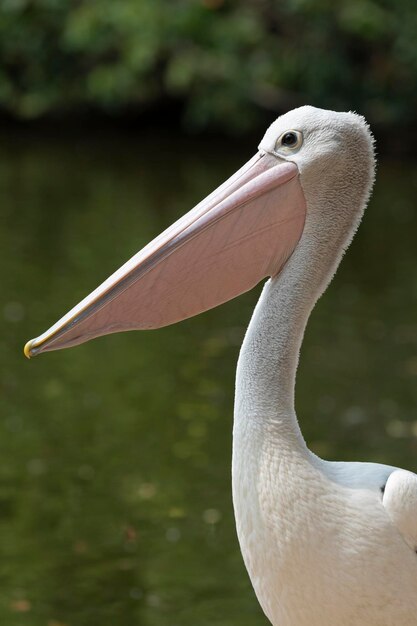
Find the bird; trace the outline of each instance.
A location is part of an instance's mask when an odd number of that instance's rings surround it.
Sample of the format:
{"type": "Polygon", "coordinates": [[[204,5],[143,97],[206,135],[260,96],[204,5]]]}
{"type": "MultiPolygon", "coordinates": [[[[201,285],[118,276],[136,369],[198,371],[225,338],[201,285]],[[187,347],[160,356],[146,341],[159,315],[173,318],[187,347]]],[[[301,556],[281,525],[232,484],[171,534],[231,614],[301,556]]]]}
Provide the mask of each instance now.
{"type": "Polygon", "coordinates": [[[232,456],[232,493],[238,539],[245,564],[260,606],[273,626],[417,626],[417,475],[409,471],[377,463],[327,461],[310,451],[302,435],[295,410],[295,382],[301,344],[310,313],[331,280],[358,227],[372,191],[375,168],[374,142],[368,123],[357,113],[328,111],[305,105],[278,117],[267,130],[254,157],[210,195],[140,251],[46,332],[25,344],[25,355],[30,357],[43,352],[73,346],[99,336],[120,331],[157,328],[194,316],[241,294],[266,279],[239,353],[236,377],[232,456]]]}

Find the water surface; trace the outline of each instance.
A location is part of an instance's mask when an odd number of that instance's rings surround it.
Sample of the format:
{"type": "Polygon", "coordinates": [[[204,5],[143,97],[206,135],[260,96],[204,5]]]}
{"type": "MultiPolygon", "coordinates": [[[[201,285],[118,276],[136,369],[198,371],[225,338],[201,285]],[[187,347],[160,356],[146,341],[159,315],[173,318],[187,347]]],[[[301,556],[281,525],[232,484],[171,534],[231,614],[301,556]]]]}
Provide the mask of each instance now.
{"type": "MultiPolygon", "coordinates": [[[[268,623],[259,609],[243,565],[235,534],[231,500],[230,469],[234,369],[243,335],[260,288],[220,308],[165,330],[109,336],[68,351],[47,354],[29,362],[22,357],[23,342],[43,331],[117,267],[230,174],[251,155],[251,146],[153,132],[132,137],[118,135],[50,137],[14,135],[3,136],[0,147],[1,235],[0,377],[1,391],[0,450],[0,623],[10,626],[205,626],[254,626],[268,623]]],[[[412,163],[384,162],[379,169],[374,197],[358,235],[333,284],[314,311],[305,337],[297,386],[297,407],[304,435],[313,451],[329,459],[378,461],[417,470],[417,252],[417,165],[412,163]]]]}

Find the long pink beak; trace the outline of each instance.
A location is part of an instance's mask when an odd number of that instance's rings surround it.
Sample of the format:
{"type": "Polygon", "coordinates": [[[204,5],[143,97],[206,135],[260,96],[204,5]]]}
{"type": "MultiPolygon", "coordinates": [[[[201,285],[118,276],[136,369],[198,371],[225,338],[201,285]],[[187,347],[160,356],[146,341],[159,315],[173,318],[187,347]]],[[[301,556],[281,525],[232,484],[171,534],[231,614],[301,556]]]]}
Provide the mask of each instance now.
{"type": "Polygon", "coordinates": [[[231,299],[255,286],[263,278],[277,274],[292,253],[302,234],[306,211],[305,199],[299,182],[298,170],[295,164],[280,160],[267,153],[259,153],[209,196],[140,251],[42,335],[28,342],[25,347],[25,355],[30,357],[42,352],[69,347],[102,335],[134,329],[151,329],[165,326],[196,315],[231,299]]]}

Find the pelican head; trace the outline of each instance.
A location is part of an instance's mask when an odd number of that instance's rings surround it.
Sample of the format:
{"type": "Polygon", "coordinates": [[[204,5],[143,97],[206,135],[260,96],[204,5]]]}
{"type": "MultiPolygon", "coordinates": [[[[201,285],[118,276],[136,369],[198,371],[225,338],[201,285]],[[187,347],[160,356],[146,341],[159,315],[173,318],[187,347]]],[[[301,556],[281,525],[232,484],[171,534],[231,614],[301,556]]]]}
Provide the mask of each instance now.
{"type": "MultiPolygon", "coordinates": [[[[158,328],[193,316],[220,304],[252,288],[262,279],[279,274],[302,240],[306,231],[317,237],[320,230],[329,241],[333,238],[343,247],[347,246],[360,220],[373,180],[373,151],[371,135],[363,118],[353,113],[338,113],[305,106],[279,117],[268,129],[255,156],[209,196],[140,251],[47,331],[26,344],[25,353],[28,357],[47,351],[59,349],[82,343],[98,336],[125,330],[158,328]]],[[[333,264],[337,264],[338,258],[336,253],[333,264]]]]}

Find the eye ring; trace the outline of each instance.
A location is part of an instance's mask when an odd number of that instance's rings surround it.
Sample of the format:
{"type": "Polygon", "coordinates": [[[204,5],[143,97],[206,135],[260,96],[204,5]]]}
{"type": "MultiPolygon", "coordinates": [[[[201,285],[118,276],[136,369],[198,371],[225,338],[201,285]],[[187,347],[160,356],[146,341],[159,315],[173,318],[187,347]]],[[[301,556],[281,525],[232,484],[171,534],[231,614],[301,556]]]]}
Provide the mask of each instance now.
{"type": "Polygon", "coordinates": [[[303,141],[303,136],[301,132],[296,130],[288,130],[283,133],[277,140],[275,149],[276,151],[293,152],[297,151],[302,145],[303,141]]]}

